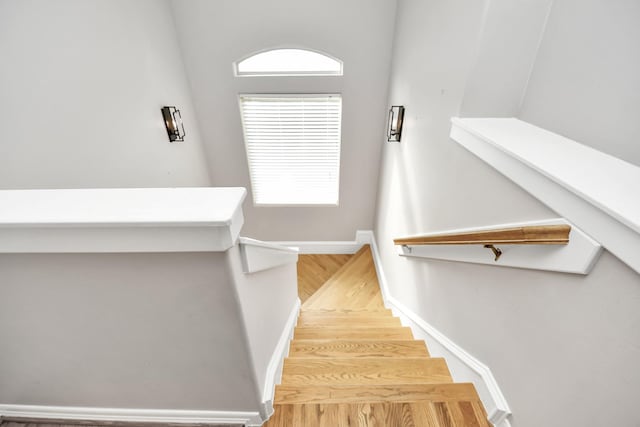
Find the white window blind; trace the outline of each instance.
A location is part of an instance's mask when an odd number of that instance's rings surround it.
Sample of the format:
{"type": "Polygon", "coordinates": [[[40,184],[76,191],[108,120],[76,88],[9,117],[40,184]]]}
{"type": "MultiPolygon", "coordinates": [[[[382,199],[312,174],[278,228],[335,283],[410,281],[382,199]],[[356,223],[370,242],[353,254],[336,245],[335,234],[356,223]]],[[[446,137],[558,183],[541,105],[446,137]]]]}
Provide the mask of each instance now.
{"type": "Polygon", "coordinates": [[[341,126],[341,95],[240,95],[240,105],[246,149],[255,205],[338,205],[341,126]]]}

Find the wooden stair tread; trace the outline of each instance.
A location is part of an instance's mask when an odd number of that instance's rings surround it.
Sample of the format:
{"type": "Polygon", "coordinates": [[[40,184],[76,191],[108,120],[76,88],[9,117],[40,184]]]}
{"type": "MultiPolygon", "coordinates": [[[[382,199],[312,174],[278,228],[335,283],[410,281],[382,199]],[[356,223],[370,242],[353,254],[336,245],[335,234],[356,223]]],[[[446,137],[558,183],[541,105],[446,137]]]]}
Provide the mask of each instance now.
{"type": "Polygon", "coordinates": [[[294,340],[307,339],[371,339],[392,340],[396,339],[403,340],[410,340],[414,338],[409,327],[369,327],[365,328],[361,327],[296,327],[294,331],[294,340]]]}
{"type": "Polygon", "coordinates": [[[275,404],[275,414],[264,427],[287,427],[294,426],[317,427],[349,427],[353,426],[400,427],[490,427],[481,404],[477,401],[458,401],[440,402],[421,401],[417,402],[384,402],[362,403],[322,404],[275,404]]]}
{"type": "Polygon", "coordinates": [[[415,358],[395,359],[391,364],[388,358],[334,358],[330,359],[318,358],[287,358],[284,363],[282,377],[282,385],[314,385],[349,384],[353,385],[366,384],[414,384],[437,383],[448,383],[452,381],[446,362],[441,358],[424,358],[415,358]]]}
{"type": "Polygon", "coordinates": [[[402,326],[399,319],[395,317],[379,316],[346,316],[342,315],[322,316],[309,316],[303,315],[298,318],[297,325],[301,327],[325,326],[329,327],[334,326],[343,327],[341,326],[352,327],[387,327],[402,326]]]}
{"type": "Polygon", "coordinates": [[[403,358],[410,357],[428,357],[429,355],[424,341],[412,340],[378,340],[293,340],[290,346],[289,357],[294,357],[298,358],[309,357],[395,357],[403,358]]]}
{"type": "Polygon", "coordinates": [[[356,385],[324,385],[304,386],[280,385],[276,386],[275,401],[281,404],[326,403],[333,403],[382,402],[386,401],[405,402],[426,400],[437,401],[472,400],[479,400],[476,389],[472,383],[442,383],[440,384],[407,384],[385,385],[368,385],[364,386],[356,385]]]}

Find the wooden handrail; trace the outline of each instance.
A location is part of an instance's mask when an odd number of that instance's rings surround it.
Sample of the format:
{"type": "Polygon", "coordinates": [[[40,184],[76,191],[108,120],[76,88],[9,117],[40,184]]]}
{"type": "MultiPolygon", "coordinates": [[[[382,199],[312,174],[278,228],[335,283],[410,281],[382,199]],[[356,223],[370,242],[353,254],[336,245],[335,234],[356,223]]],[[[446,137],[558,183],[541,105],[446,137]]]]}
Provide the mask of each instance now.
{"type": "Polygon", "coordinates": [[[567,224],[559,224],[555,225],[527,226],[508,228],[460,232],[454,233],[441,233],[427,234],[420,236],[407,237],[394,239],[395,245],[458,245],[481,244],[487,245],[502,244],[534,244],[555,245],[568,244],[571,226],[567,224]]]}

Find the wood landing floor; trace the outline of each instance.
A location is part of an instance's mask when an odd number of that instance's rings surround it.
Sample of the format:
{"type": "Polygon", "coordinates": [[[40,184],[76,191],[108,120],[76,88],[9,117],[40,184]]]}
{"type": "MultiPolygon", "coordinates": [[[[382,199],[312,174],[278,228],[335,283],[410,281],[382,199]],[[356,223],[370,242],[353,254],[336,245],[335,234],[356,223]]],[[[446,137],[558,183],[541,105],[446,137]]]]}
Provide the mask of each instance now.
{"type": "Polygon", "coordinates": [[[444,359],[431,357],[423,341],[414,340],[410,329],[402,326],[399,320],[384,306],[370,250],[367,245],[354,255],[302,255],[298,263],[299,294],[303,303],[288,356],[284,363],[281,384],[276,387],[274,403],[275,412],[265,427],[307,427],[473,427],[489,427],[486,414],[473,385],[469,383],[454,383],[444,359]]]}

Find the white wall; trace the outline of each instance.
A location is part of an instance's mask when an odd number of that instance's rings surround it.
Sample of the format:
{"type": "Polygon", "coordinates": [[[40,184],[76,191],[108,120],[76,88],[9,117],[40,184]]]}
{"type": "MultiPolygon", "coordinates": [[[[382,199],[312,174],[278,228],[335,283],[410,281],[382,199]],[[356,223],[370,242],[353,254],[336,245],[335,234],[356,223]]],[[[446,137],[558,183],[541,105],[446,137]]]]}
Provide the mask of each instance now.
{"type": "Polygon", "coordinates": [[[483,117],[512,117],[519,113],[533,64],[535,60],[543,31],[553,0],[492,0],[485,3],[481,24],[481,32],[476,43],[474,64],[468,77],[460,111],[460,116],[483,117]]]}
{"type": "Polygon", "coordinates": [[[297,267],[295,263],[284,265],[250,274],[242,273],[241,256],[238,244],[226,252],[228,266],[234,280],[238,303],[243,317],[251,359],[255,374],[258,390],[261,394],[267,380],[268,367],[280,338],[283,333],[290,314],[297,303],[297,267]]]}
{"type": "Polygon", "coordinates": [[[640,134],[640,55],[639,41],[640,37],[640,2],[636,0],[588,0],[555,0],[531,78],[530,84],[523,104],[521,117],[525,120],[564,135],[640,166],[640,145],[637,141],[640,134]]]}
{"type": "Polygon", "coordinates": [[[245,208],[245,235],[268,240],[352,240],[355,230],[372,228],[380,152],[384,137],[386,118],[386,93],[395,7],[395,0],[354,0],[346,1],[274,0],[266,1],[244,0],[173,0],[172,4],[179,36],[203,133],[213,184],[217,186],[243,186],[251,190],[237,99],[238,93],[288,93],[341,92],[343,97],[343,117],[339,207],[253,207],[251,194],[245,208]],[[326,52],[344,61],[345,76],[341,77],[271,77],[235,78],[232,67],[233,62],[253,52],[280,46],[300,46],[326,52]]]}
{"type": "Polygon", "coordinates": [[[0,0],[0,53],[2,60],[0,71],[0,127],[3,131],[0,143],[0,189],[27,188],[150,187],[186,186],[204,186],[210,184],[198,129],[169,6],[166,0],[0,0]],[[185,144],[169,144],[159,108],[165,105],[175,105],[182,110],[187,134],[185,144]]]}
{"type": "Polygon", "coordinates": [[[158,254],[0,254],[0,343],[0,404],[39,405],[112,408],[236,411],[258,411],[259,398],[253,372],[233,279],[224,253],[166,253],[158,254]]]}
{"type": "MultiPolygon", "coordinates": [[[[639,425],[635,392],[640,386],[640,373],[636,362],[640,357],[640,311],[640,276],[606,252],[588,277],[399,257],[392,244],[393,237],[447,229],[549,218],[557,215],[448,138],[450,116],[483,114],[506,115],[518,110],[518,99],[534,99],[534,83],[526,93],[527,72],[520,66],[510,65],[519,78],[503,86],[504,73],[497,72],[492,80],[490,54],[505,62],[496,52],[527,51],[517,59],[533,65],[532,55],[536,56],[535,32],[543,30],[549,2],[524,2],[528,14],[506,8],[503,0],[472,1],[468,0],[399,0],[389,103],[406,105],[406,126],[401,144],[384,146],[376,219],[376,235],[391,294],[491,368],[512,409],[512,426],[639,425]],[[517,23],[497,28],[485,25],[502,14],[517,23]]],[[[599,20],[599,15],[582,16],[577,12],[594,11],[595,0],[581,8],[574,4],[569,13],[556,14],[564,10],[563,0],[556,0],[548,22],[558,21],[564,34],[570,34],[588,20],[599,20]]],[[[608,126],[616,117],[598,104],[598,100],[575,99],[567,102],[593,102],[595,126],[606,127],[614,139],[633,133],[626,146],[638,137],[632,122],[608,126]]],[[[616,41],[607,28],[593,28],[600,39],[616,41]]],[[[544,116],[530,101],[523,109],[544,116]]],[[[574,139],[569,122],[560,132],[574,139]]],[[[608,10],[625,15],[631,9],[612,7],[608,10]]],[[[543,47],[533,68],[542,67],[543,47]]],[[[640,18],[640,14],[630,18],[619,16],[620,21],[640,18]]],[[[592,107],[575,105],[577,112],[592,107]]],[[[627,80],[630,89],[635,81],[627,80]]]]}

